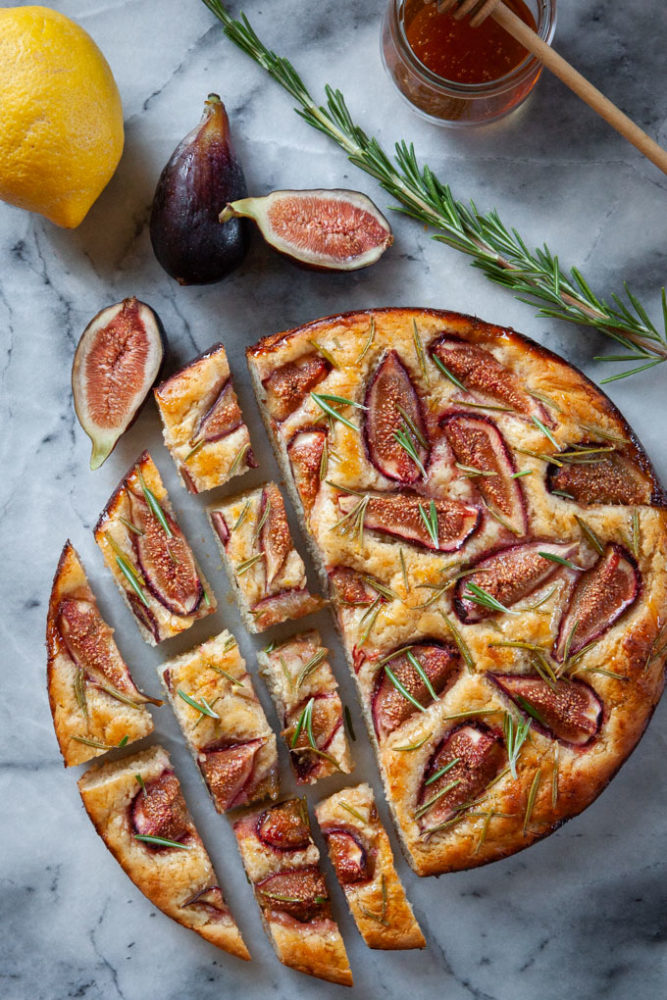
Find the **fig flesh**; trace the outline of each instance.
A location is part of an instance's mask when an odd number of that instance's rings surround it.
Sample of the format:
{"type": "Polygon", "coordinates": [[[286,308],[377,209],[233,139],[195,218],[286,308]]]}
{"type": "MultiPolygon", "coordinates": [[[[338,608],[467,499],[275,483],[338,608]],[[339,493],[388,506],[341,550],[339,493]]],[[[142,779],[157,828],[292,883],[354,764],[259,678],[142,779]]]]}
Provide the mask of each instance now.
{"type": "Polygon", "coordinates": [[[232,199],[220,215],[220,221],[224,223],[239,217],[254,219],[267,243],[282,254],[301,264],[314,269],[350,271],[366,267],[376,262],[393,241],[391,229],[388,222],[369,198],[360,192],[347,190],[316,190],[277,190],[264,197],[232,199]]]}
{"type": "Polygon", "coordinates": [[[260,551],[264,553],[264,561],[266,576],[266,587],[268,591],[282,571],[289,554],[293,547],[282,496],[276,484],[270,483],[262,491],[259,513],[259,522],[261,526],[259,537],[259,543],[260,551]]]}
{"type": "Polygon", "coordinates": [[[303,724],[303,717],[308,701],[302,702],[291,711],[285,721],[286,727],[283,733],[292,754],[292,761],[298,782],[302,783],[321,760],[320,753],[326,752],[342,723],[342,706],[337,694],[331,695],[317,695],[313,698],[310,733],[303,724]],[[293,746],[293,739],[300,722],[302,728],[293,746]],[[310,739],[311,732],[314,744],[315,753],[310,739]]]}
{"type": "Polygon", "coordinates": [[[327,844],[329,855],[339,882],[344,886],[368,880],[371,876],[368,855],[356,832],[340,828],[336,828],[323,831],[327,844]]]}
{"type": "Polygon", "coordinates": [[[322,466],[324,451],[327,440],[327,431],[323,428],[312,427],[304,429],[296,433],[289,443],[287,449],[296,486],[302,501],[306,517],[310,515],[320,488],[322,466]]]}
{"type": "Polygon", "coordinates": [[[256,883],[255,890],[259,897],[259,902],[263,908],[284,912],[300,922],[307,922],[320,915],[325,916],[329,911],[328,895],[324,877],[314,865],[302,868],[273,874],[256,883]]]}
{"type": "MultiPolygon", "coordinates": [[[[455,648],[438,643],[421,642],[387,662],[386,666],[404,690],[425,709],[434,702],[433,691],[438,697],[450,688],[460,673],[460,656],[455,648]],[[415,660],[428,680],[423,678],[415,665],[415,660]]],[[[419,710],[398,688],[386,669],[380,669],[373,699],[372,711],[376,732],[379,739],[384,739],[419,710]]]]}
{"type": "Polygon", "coordinates": [[[154,195],[150,220],[150,238],[156,258],[167,273],[182,284],[205,284],[219,281],[240,265],[247,251],[249,238],[248,223],[235,217],[221,226],[217,216],[227,202],[245,197],[247,190],[244,175],[231,143],[229,120],[224,105],[217,94],[209,94],[201,121],[178,145],[161,173],[154,195]]]}
{"type": "MultiPolygon", "coordinates": [[[[131,820],[135,833],[144,836],[158,837],[177,842],[181,842],[194,832],[188,815],[186,804],[178,782],[173,772],[165,771],[154,779],[145,783],[133,800],[131,808],[131,820]]],[[[146,844],[147,849],[158,850],[165,849],[146,844]]]]}
{"type": "Polygon", "coordinates": [[[272,417],[280,421],[285,419],[300,406],[306,395],[327,377],[331,367],[329,363],[319,355],[310,354],[293,362],[289,362],[273,371],[262,383],[266,393],[266,405],[272,417]]]}
{"type": "Polygon", "coordinates": [[[198,760],[201,771],[210,790],[218,811],[222,812],[234,806],[248,802],[252,789],[252,780],[255,758],[265,741],[260,738],[246,742],[221,746],[217,744],[199,750],[198,760]]]}
{"type": "Polygon", "coordinates": [[[546,583],[562,568],[562,564],[540,554],[545,552],[559,559],[569,559],[578,548],[577,544],[542,542],[510,545],[483,558],[472,567],[474,571],[458,580],[455,590],[454,608],[459,619],[465,623],[474,623],[500,613],[500,609],[495,609],[481,605],[471,598],[470,583],[484,590],[486,594],[505,607],[510,607],[546,583]]]}
{"type": "Polygon", "coordinates": [[[436,751],[425,773],[416,815],[423,827],[428,830],[448,821],[460,813],[479,796],[501,769],[506,759],[500,737],[482,724],[464,724],[449,734],[436,751]]]}
{"type": "Polygon", "coordinates": [[[274,805],[259,815],[257,822],[256,831],[259,839],[266,845],[276,850],[283,851],[305,850],[311,842],[310,832],[306,809],[305,801],[301,799],[295,799],[274,805]]]}
{"type": "MultiPolygon", "coordinates": [[[[433,522],[432,536],[423,518],[431,513],[431,501],[409,493],[391,494],[368,494],[363,521],[364,528],[401,539],[407,542],[433,551],[450,552],[458,550],[479,525],[481,513],[477,507],[452,499],[438,499],[433,501],[437,523],[433,522]]],[[[351,513],[360,502],[356,494],[339,497],[338,503],[344,514],[351,513]]]]}
{"type": "Polygon", "coordinates": [[[90,462],[91,469],[97,469],[108,457],[120,437],[134,421],[158,375],[163,361],[164,337],[159,319],[150,307],[133,297],[105,308],[92,319],[81,336],[74,357],[72,372],[72,388],[75,410],[81,426],[91,439],[93,447],[90,462]]]}
{"type": "Polygon", "coordinates": [[[220,388],[216,390],[213,400],[207,408],[198,423],[190,443],[194,446],[203,442],[214,442],[228,435],[242,424],[242,415],[231,379],[227,378],[220,388]]]}
{"type": "Polygon", "coordinates": [[[640,577],[636,561],[622,546],[610,542],[594,565],[580,577],[572,593],[568,607],[561,620],[554,655],[557,662],[562,662],[566,655],[573,656],[590,643],[604,635],[628,608],[633,605],[639,595],[640,577]]]}
{"type": "Polygon", "coordinates": [[[367,388],[365,402],[364,436],[369,457],[373,465],[387,478],[409,485],[415,483],[424,473],[424,467],[428,458],[428,441],[418,397],[407,369],[396,351],[390,350],[373,373],[367,388]]]}
{"type": "MultiPolygon", "coordinates": [[[[373,589],[361,575],[349,567],[338,566],[329,571],[329,578],[335,590],[339,602],[348,607],[369,606],[381,593],[373,589]]],[[[372,580],[369,576],[368,581],[372,580]]]]}
{"type": "Polygon", "coordinates": [[[558,466],[552,463],[547,467],[547,486],[550,492],[555,490],[582,505],[599,504],[620,505],[649,504],[652,500],[653,490],[651,484],[634,462],[619,454],[613,453],[587,454],[585,450],[609,446],[594,442],[578,445],[582,452],[580,461],[575,460],[558,466]]]}
{"type": "Polygon", "coordinates": [[[582,746],[590,742],[599,730],[602,717],[602,706],[597,696],[590,686],[578,680],[573,681],[562,679],[550,683],[540,678],[514,675],[489,675],[499,687],[536,726],[557,739],[576,746],[582,746]]]}

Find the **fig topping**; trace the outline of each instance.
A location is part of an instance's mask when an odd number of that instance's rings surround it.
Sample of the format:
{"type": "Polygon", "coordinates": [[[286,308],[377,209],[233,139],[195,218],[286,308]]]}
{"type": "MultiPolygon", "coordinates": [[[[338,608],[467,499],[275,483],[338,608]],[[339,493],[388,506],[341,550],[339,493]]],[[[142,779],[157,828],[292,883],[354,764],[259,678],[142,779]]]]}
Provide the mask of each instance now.
{"type": "Polygon", "coordinates": [[[359,191],[335,190],[297,190],[275,191],[265,197],[247,198],[229,203],[220,216],[221,223],[236,217],[251,218],[256,222],[264,238],[274,249],[303,265],[320,270],[354,270],[374,264],[394,240],[388,222],[369,198],[359,191]]]}
{"type": "Polygon", "coordinates": [[[505,758],[500,737],[481,724],[462,725],[450,733],[441,744],[428,766],[420,793],[416,817],[422,825],[431,830],[453,818],[471,804],[497,775],[505,762],[505,758]]]}
{"type": "Polygon", "coordinates": [[[275,850],[286,851],[303,850],[307,848],[311,842],[310,830],[304,799],[295,799],[274,805],[260,814],[257,821],[256,833],[261,842],[275,850]]]}
{"type": "Polygon", "coordinates": [[[260,549],[265,555],[266,587],[268,591],[276,579],[282,571],[288,556],[293,547],[282,496],[278,488],[274,483],[269,483],[262,491],[260,506],[258,515],[261,526],[259,537],[260,549]]]}
{"type": "Polygon", "coordinates": [[[307,922],[318,916],[329,916],[329,903],[326,885],[322,874],[314,865],[303,868],[271,875],[255,884],[255,889],[263,908],[286,913],[301,922],[307,922]]]}
{"type": "Polygon", "coordinates": [[[322,759],[320,754],[326,751],[342,723],[342,706],[337,694],[316,695],[296,706],[286,717],[284,735],[292,754],[292,762],[298,779],[304,780],[322,759]],[[309,725],[304,724],[306,709],[312,701],[312,708],[309,715],[309,725]]]}
{"type": "Polygon", "coordinates": [[[451,687],[459,675],[461,666],[460,657],[456,649],[438,642],[421,642],[387,662],[386,669],[379,670],[372,706],[374,724],[378,738],[382,740],[399,727],[419,709],[399,688],[403,688],[424,710],[435,701],[433,694],[438,697],[451,687]]]}
{"type": "MultiPolygon", "coordinates": [[[[131,811],[132,825],[136,833],[142,836],[158,837],[177,842],[181,842],[194,832],[188,815],[187,808],[177,779],[172,771],[164,771],[158,777],[145,783],[132,802],[131,811]]],[[[150,850],[165,849],[146,844],[146,848],[150,850]]]]}
{"type": "Polygon", "coordinates": [[[371,876],[369,861],[367,852],[360,840],[357,832],[337,828],[323,831],[327,844],[329,853],[338,881],[344,886],[368,880],[371,876]]]}
{"type": "Polygon", "coordinates": [[[640,577],[636,561],[622,546],[610,542],[594,565],[580,577],[572,593],[568,607],[561,620],[554,655],[558,662],[562,662],[566,655],[573,656],[590,643],[604,635],[628,608],[633,605],[639,595],[640,577]]]}
{"type": "Polygon", "coordinates": [[[527,529],[527,518],[522,488],[518,480],[510,478],[516,470],[515,463],[503,437],[493,421],[486,417],[455,413],[445,417],[441,424],[458,464],[465,467],[463,471],[471,475],[476,486],[489,507],[501,514],[516,534],[524,534],[527,529]]]}
{"type": "Polygon", "coordinates": [[[193,446],[202,442],[213,442],[225,437],[240,426],[242,422],[242,415],[231,379],[227,378],[217,392],[211,404],[207,408],[198,423],[194,434],[190,442],[193,446]]]}
{"type": "Polygon", "coordinates": [[[617,453],[602,453],[598,456],[591,454],[587,456],[582,449],[606,447],[598,443],[585,443],[580,446],[582,450],[582,460],[569,462],[560,466],[551,463],[547,469],[547,486],[549,490],[564,493],[578,504],[590,504],[630,505],[651,503],[653,493],[651,484],[634,462],[617,453]]]}
{"type": "Polygon", "coordinates": [[[156,599],[173,614],[183,616],[191,615],[196,611],[203,597],[203,589],[190,548],[175,520],[163,509],[163,516],[169,529],[169,534],[144,498],[128,489],[132,523],[141,534],[131,534],[147,587],[156,599]]]}
{"type": "Polygon", "coordinates": [[[93,443],[90,466],[94,470],[103,463],[136,417],[157,377],[163,360],[163,332],[157,316],[150,307],[133,297],[104,309],[94,317],[83,332],[74,357],[72,372],[72,391],[77,418],[93,443]]]}
{"type": "Polygon", "coordinates": [[[285,621],[297,619],[320,609],[323,605],[322,599],[311,595],[306,587],[285,590],[261,599],[252,609],[252,613],[256,629],[260,631],[285,621]]]}
{"type": "Polygon", "coordinates": [[[505,607],[510,607],[530,594],[561,570],[561,564],[544,557],[540,552],[546,552],[560,559],[569,559],[577,549],[577,544],[538,542],[511,545],[483,558],[473,566],[474,572],[458,580],[455,590],[454,608],[459,619],[465,623],[474,623],[497,614],[500,610],[483,606],[472,599],[470,585],[480,587],[493,599],[505,607]]]}
{"type": "Polygon", "coordinates": [[[396,351],[390,350],[375,371],[367,387],[365,403],[364,437],[371,462],[384,476],[408,485],[417,481],[424,473],[424,466],[428,457],[428,443],[419,400],[408,372],[396,351]]]}
{"type": "Polygon", "coordinates": [[[323,428],[316,428],[312,427],[298,432],[291,440],[287,449],[296,486],[302,501],[306,517],[310,515],[320,488],[324,450],[327,442],[327,431],[323,428]]]}
{"type": "Polygon", "coordinates": [[[222,812],[232,807],[247,803],[252,792],[252,777],[256,755],[265,742],[262,737],[242,743],[222,745],[218,742],[200,750],[198,756],[199,765],[218,810],[222,812]]]}
{"type": "Polygon", "coordinates": [[[178,145],[161,173],[154,195],[150,220],[150,238],[156,258],[167,273],[182,284],[201,284],[219,281],[241,264],[248,247],[248,224],[235,218],[221,226],[218,220],[219,209],[228,201],[245,196],[247,190],[243,172],[231,144],[229,120],[224,106],[218,95],[209,94],[201,121],[178,145]]]}
{"type": "Polygon", "coordinates": [[[124,591],[132,611],[138,620],[152,636],[156,643],[160,642],[162,637],[159,625],[151,609],[145,606],[138,596],[132,591],[124,591]]]}
{"type": "Polygon", "coordinates": [[[225,904],[221,889],[217,885],[200,890],[179,905],[183,907],[188,906],[202,907],[205,911],[214,911],[214,915],[220,916],[229,914],[229,910],[225,904]]]}
{"type": "Polygon", "coordinates": [[[374,592],[366,583],[360,574],[348,567],[338,566],[329,572],[330,579],[336,591],[339,600],[344,604],[350,606],[366,606],[372,603],[377,597],[379,592],[374,592]]]}
{"type": "Polygon", "coordinates": [[[230,533],[225,518],[221,511],[215,511],[211,511],[210,516],[213,527],[224,547],[230,539],[230,533]]]}
{"type": "Polygon", "coordinates": [[[279,367],[262,382],[267,396],[266,403],[271,416],[280,421],[285,419],[300,406],[306,395],[328,376],[331,366],[321,355],[311,354],[279,367]]]}
{"type": "Polygon", "coordinates": [[[550,683],[540,678],[514,675],[490,675],[495,683],[511,698],[524,714],[531,717],[537,726],[561,741],[580,746],[587,744],[598,732],[602,717],[602,706],[597,696],[590,686],[582,682],[562,679],[550,683]]]}
{"type": "MultiPolygon", "coordinates": [[[[435,551],[450,552],[458,550],[479,525],[481,513],[477,507],[452,499],[440,499],[429,501],[411,493],[368,494],[363,521],[364,528],[404,540],[409,543],[435,551]],[[431,523],[432,532],[427,525],[427,518],[431,523]],[[434,509],[435,517],[430,516],[434,509]]],[[[338,498],[339,505],[344,514],[351,513],[360,501],[356,495],[345,495],[338,498]]]]}

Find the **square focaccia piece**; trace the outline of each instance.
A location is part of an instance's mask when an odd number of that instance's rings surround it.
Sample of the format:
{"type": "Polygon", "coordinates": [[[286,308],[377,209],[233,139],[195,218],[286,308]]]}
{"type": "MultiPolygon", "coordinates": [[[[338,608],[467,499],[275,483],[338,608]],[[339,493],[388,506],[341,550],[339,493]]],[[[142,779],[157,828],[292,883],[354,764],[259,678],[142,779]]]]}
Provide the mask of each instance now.
{"type": "Polygon", "coordinates": [[[647,456],[623,417],[597,387],[564,361],[515,332],[473,318],[436,310],[386,309],[339,315],[267,337],[247,353],[263,416],[302,517],[324,585],[326,580],[405,853],[419,875],[436,874],[486,863],[525,848],[585,808],[601,792],[640,739],[663,688],[667,610],[667,503],[647,456]]]}
{"type": "Polygon", "coordinates": [[[347,986],[352,986],[352,976],[344,944],[337,924],[332,915],[327,887],[319,865],[319,851],[312,838],[305,799],[293,799],[245,815],[233,825],[247,877],[253,888],[266,929],[279,959],[284,965],[306,974],[347,986]]]}
{"type": "Polygon", "coordinates": [[[343,709],[336,681],[327,657],[328,650],[322,644],[320,634],[314,630],[296,636],[282,643],[272,644],[257,655],[261,673],[266,683],[284,728],[282,734],[290,754],[290,759],[298,784],[312,784],[322,778],[337,772],[350,773],[353,766],[343,718],[343,709]]]}
{"type": "Polygon", "coordinates": [[[318,804],[315,811],[317,819],[328,846],[329,856],[358,928],[366,944],[373,949],[393,950],[423,948],[426,943],[396,871],[389,839],[379,819],[372,789],[366,783],[343,789],[318,804]]]}
{"type": "Polygon", "coordinates": [[[83,803],[97,831],[125,872],[145,896],[165,914],[225,951],[246,960],[250,957],[239,930],[224,899],[209,857],[191,818],[167,753],[160,745],[136,754],[88,770],[78,783],[83,803]]]}
{"type": "Polygon", "coordinates": [[[275,734],[271,731],[234,637],[225,631],[157,668],[180,726],[219,813],[238,807],[278,796],[278,766],[275,734]]]}
{"type": "Polygon", "coordinates": [[[256,466],[247,429],[235,393],[225,350],[222,344],[217,344],[155,388],[154,394],[163,425],[164,441],[189,492],[197,493],[212,489],[256,466]]]}
{"type": "Polygon", "coordinates": [[[160,701],[147,697],[138,690],[113,638],[113,630],[103,619],[77,553],[69,540],[63,548],[54,579],[47,617],[47,686],[56,735],[66,767],[81,764],[115,747],[136,741],[153,731],[152,717],[146,707],[147,701],[160,706],[160,701]]]}
{"type": "Polygon", "coordinates": [[[216,609],[216,598],[195,560],[193,553],[176,520],[165,488],[159,473],[148,452],[144,452],[120,483],[99,519],[95,531],[96,541],[120,591],[133,614],[143,637],[152,645],[180,633],[216,609]]]}
{"type": "Polygon", "coordinates": [[[256,633],[283,622],[300,618],[321,608],[325,602],[309,593],[304,563],[293,543],[280,490],[273,482],[209,507],[207,512],[218,541],[222,559],[237,596],[242,615],[249,631],[256,633]]]}

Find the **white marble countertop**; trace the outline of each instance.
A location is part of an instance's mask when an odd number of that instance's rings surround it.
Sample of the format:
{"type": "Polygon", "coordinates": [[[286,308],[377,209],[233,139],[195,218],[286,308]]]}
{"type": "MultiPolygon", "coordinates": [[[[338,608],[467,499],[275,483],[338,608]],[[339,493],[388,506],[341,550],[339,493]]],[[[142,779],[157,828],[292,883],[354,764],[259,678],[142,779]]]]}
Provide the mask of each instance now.
{"type": "MultiPolygon", "coordinates": [[[[110,62],[122,93],[128,132],[120,169],[79,230],[65,231],[18,210],[0,204],[0,334],[2,338],[1,526],[3,629],[0,774],[1,873],[0,995],[6,1000],[58,1000],[69,997],[139,1000],[338,996],[341,989],[286,970],[274,958],[243,875],[230,827],[208,803],[168,706],[156,713],[157,735],[172,752],[192,809],[255,959],[249,966],[225,955],[164,917],[134,888],[96,836],[81,806],[73,773],[62,770],[45,694],[44,623],[52,574],[66,536],[77,546],[139,683],[156,693],[155,667],[166,654],[143,645],[101,564],[90,530],[120,475],[144,446],[152,450],[186,529],[222,602],[220,611],[167,648],[170,656],[225,625],[243,635],[199,500],[187,496],[161,443],[157,415],[151,403],[99,473],[88,471],[89,444],[74,417],[69,384],[72,352],[85,324],[102,306],[134,293],[152,304],[164,321],[174,358],[185,361],[220,338],[225,342],[264,468],[245,479],[245,486],[277,472],[254,410],[242,349],[265,334],[326,314],[358,307],[405,304],[451,308],[515,327],[560,352],[598,381],[610,371],[592,358],[605,343],[589,331],[535,318],[532,309],[490,284],[457,253],[430,240],[421,225],[394,216],[396,243],[377,266],[347,277],[298,272],[256,240],[243,267],[220,285],[180,288],[161,271],[150,250],[146,219],[157,175],[178,140],[197,122],[206,93],[218,90],[228,108],[251,192],[290,187],[356,187],[386,206],[388,199],[373,181],[348,164],[342,153],[295,116],[286,95],[227,41],[211,15],[198,0],[62,0],[51,5],[78,20],[97,40],[110,62]]],[[[382,953],[366,950],[336,890],[335,899],[356,980],[352,997],[445,997],[449,1000],[560,1000],[564,997],[647,1000],[665,994],[665,777],[667,706],[663,702],[639,747],[606,792],[583,815],[523,854],[480,870],[419,881],[401,859],[400,870],[430,946],[424,953],[382,953]]],[[[402,104],[381,68],[377,39],[384,0],[247,2],[246,10],[261,36],[293,59],[317,93],[326,81],[341,86],[358,121],[388,145],[403,136],[459,196],[499,210],[533,244],[546,240],[565,263],[579,265],[602,295],[621,289],[624,278],[658,312],[658,288],[665,280],[666,179],[555,80],[546,76],[525,108],[504,124],[466,133],[438,129],[421,121],[402,104]]],[[[642,0],[629,5],[561,0],[557,47],[665,146],[667,138],[664,44],[667,28],[663,4],[642,0]]],[[[667,480],[665,368],[660,367],[608,390],[642,438],[663,480],[667,480]]],[[[333,660],[358,730],[356,776],[381,787],[338,646],[333,660]]],[[[320,624],[335,647],[327,617],[320,624]]],[[[249,658],[256,641],[241,641],[249,658]]]]}

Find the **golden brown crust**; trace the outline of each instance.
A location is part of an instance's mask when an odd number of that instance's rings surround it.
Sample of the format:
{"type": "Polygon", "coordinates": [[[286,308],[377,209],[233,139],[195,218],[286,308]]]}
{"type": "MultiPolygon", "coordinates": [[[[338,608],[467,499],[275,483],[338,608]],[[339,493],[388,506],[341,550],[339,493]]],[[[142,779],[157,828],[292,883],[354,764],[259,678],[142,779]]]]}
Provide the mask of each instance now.
{"type": "Polygon", "coordinates": [[[390,842],[378,816],[372,789],[365,783],[338,792],[318,804],[315,810],[319,825],[328,841],[331,860],[338,875],[334,852],[329,836],[340,831],[352,834],[361,844],[368,860],[369,878],[346,882],[339,877],[352,914],[365,943],[372,949],[393,950],[423,948],[426,944],[395,868],[390,842]]]}
{"type": "MultiPolygon", "coordinates": [[[[481,505],[483,522],[458,553],[443,555],[367,530],[360,547],[354,533],[339,530],[341,491],[321,482],[307,518],[311,546],[323,577],[339,565],[375,579],[397,596],[381,603],[369,631],[367,609],[336,601],[338,622],[355,675],[370,732],[379,755],[389,801],[410,862],[419,874],[435,874],[481,864],[522,849],[583,809],[598,795],[636,744],[663,689],[663,654],[651,657],[667,618],[667,519],[663,493],[643,449],[613,404],[586,378],[561,359],[516,333],[469,317],[432,310],[395,309],[345,314],[269,337],[247,353],[260,405],[264,402],[262,383],[270,371],[311,351],[313,338],[336,356],[337,364],[317,390],[363,403],[365,384],[388,350],[397,351],[406,366],[421,403],[433,447],[426,486],[415,487],[426,497],[453,497],[481,505]],[[493,548],[518,540],[483,510],[473,478],[443,459],[440,417],[455,410],[484,416],[498,427],[521,473],[520,485],[530,523],[527,538],[571,543],[585,566],[597,559],[577,520],[578,516],[604,540],[635,552],[641,578],[641,596],[576,663],[577,678],[589,685],[605,708],[599,735],[584,749],[558,742],[535,726],[521,751],[516,781],[506,773],[484,795],[484,808],[463,810],[450,825],[426,836],[417,814],[425,772],[443,740],[460,722],[460,713],[477,711],[501,740],[503,715],[513,706],[486,674],[533,671],[529,651],[488,646],[495,641],[527,641],[543,645],[549,654],[573,581],[563,569],[554,577],[555,590],[541,608],[457,626],[475,665],[423,713],[416,711],[378,747],[371,711],[383,657],[418,637],[451,644],[454,637],[442,614],[455,621],[451,588],[438,591],[437,586],[493,548]],[[561,450],[595,442],[618,449],[648,486],[652,504],[633,506],[592,504],[584,506],[547,491],[545,469],[556,448],[529,414],[497,409],[500,402],[459,390],[431,360],[429,350],[443,334],[485,350],[529,393],[561,450]],[[414,323],[424,351],[421,359],[414,341],[414,323]]],[[[393,491],[399,488],[370,463],[362,435],[336,421],[329,428],[329,445],[339,458],[323,476],[354,492],[393,491]]],[[[311,427],[321,414],[309,396],[282,422],[263,414],[287,474],[290,470],[287,447],[299,430],[311,427]]],[[[343,408],[358,427],[361,411],[343,408]]],[[[549,586],[537,591],[535,601],[547,595],[549,586]]],[[[287,475],[298,505],[298,494],[287,475]]]]}
{"type": "Polygon", "coordinates": [[[187,849],[167,848],[157,849],[136,839],[130,813],[132,803],[141,789],[137,774],[145,786],[171,769],[169,756],[162,747],[156,746],[135,755],[88,770],[78,783],[84,805],[97,831],[125,872],[148,899],[168,916],[197,933],[218,947],[245,960],[250,957],[237,925],[220,895],[221,910],[199,904],[192,898],[218,884],[209,858],[190,816],[186,813],[189,832],[186,842],[187,849]]]}
{"type": "MultiPolygon", "coordinates": [[[[72,544],[68,540],[62,551],[54,579],[48,607],[46,636],[47,652],[47,691],[57,739],[66,767],[81,764],[98,756],[119,745],[123,741],[131,743],[153,732],[153,719],[144,704],[130,705],[115,698],[98,685],[89,682],[68,651],[58,626],[59,613],[63,600],[67,598],[85,602],[99,615],[96,599],[88,583],[82,564],[72,544]]],[[[120,654],[113,643],[113,647],[120,660],[120,654]]],[[[108,629],[105,622],[101,627],[108,629]]]]}

